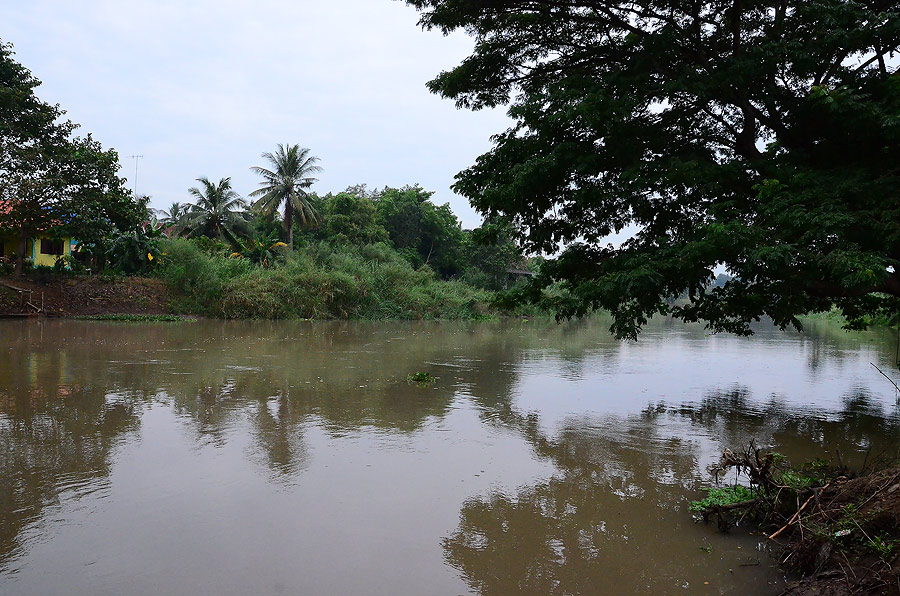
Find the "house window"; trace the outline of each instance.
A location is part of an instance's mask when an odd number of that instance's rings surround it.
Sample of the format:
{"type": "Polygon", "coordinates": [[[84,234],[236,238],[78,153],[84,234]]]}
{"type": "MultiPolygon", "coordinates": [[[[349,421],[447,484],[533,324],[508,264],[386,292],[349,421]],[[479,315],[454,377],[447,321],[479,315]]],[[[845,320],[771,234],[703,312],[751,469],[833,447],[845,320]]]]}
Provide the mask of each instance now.
{"type": "Polygon", "coordinates": [[[60,255],[64,254],[63,245],[63,241],[59,240],[41,239],[40,249],[40,253],[47,255],[60,255]]]}

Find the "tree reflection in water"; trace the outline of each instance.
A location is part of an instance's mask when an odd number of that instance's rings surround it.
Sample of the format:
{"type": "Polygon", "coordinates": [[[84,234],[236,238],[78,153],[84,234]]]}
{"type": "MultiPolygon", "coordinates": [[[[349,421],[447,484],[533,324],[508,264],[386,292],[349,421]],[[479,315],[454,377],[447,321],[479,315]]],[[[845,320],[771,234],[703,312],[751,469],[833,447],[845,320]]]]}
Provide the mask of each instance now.
{"type": "Polygon", "coordinates": [[[17,383],[7,384],[0,392],[0,520],[0,573],[5,571],[7,561],[24,547],[20,538],[22,530],[41,518],[45,507],[57,505],[64,499],[80,498],[103,488],[111,467],[114,448],[125,435],[136,432],[140,426],[140,415],[131,399],[119,394],[106,394],[101,388],[68,383],[66,352],[40,353],[11,351],[6,361],[18,372],[17,383]]]}
{"type": "Polygon", "coordinates": [[[538,415],[520,415],[510,403],[492,403],[495,416],[486,416],[518,431],[532,446],[536,454],[551,461],[559,472],[549,479],[519,489],[513,495],[500,490],[468,500],[461,509],[459,528],[443,541],[447,563],[459,570],[471,589],[484,596],[511,594],[660,594],[698,585],[721,572],[740,573],[744,580],[766,594],[764,586],[781,582],[779,575],[766,565],[741,566],[744,552],[710,558],[697,548],[712,539],[707,529],[692,526],[686,511],[686,494],[697,493],[698,479],[707,477],[706,468],[725,447],[740,447],[752,439],[771,445],[799,462],[839,449],[845,459],[861,463],[865,453],[899,448],[893,438],[900,434],[900,415],[880,409],[864,391],[846,396],[844,410],[827,417],[813,409],[787,408],[775,401],[760,405],[754,402],[745,388],[723,393],[713,392],[699,403],[668,408],[664,404],[650,405],[642,413],[625,417],[585,417],[567,420],[554,438],[543,433],[538,415]]]}
{"type": "MultiPolygon", "coordinates": [[[[406,384],[406,375],[428,361],[443,362],[448,352],[457,351],[459,337],[448,337],[440,324],[406,325],[377,325],[338,323],[267,323],[235,324],[217,321],[182,325],[143,325],[51,321],[6,325],[4,337],[8,351],[0,366],[0,571],[23,552],[23,531],[41,521],[47,508],[103,488],[111,470],[116,445],[137,437],[145,410],[162,405],[171,407],[198,445],[223,446],[238,433],[250,432],[251,459],[262,464],[272,479],[289,483],[307,466],[309,454],[303,438],[310,423],[337,437],[371,428],[404,435],[421,430],[428,420],[441,419],[449,410],[459,385],[448,368],[446,381],[425,390],[406,384]]],[[[474,329],[467,336],[467,355],[479,358],[483,349],[491,352],[503,333],[474,329]]]]}
{"type": "MultiPolygon", "coordinates": [[[[5,327],[6,353],[0,368],[0,575],[20,556],[56,505],[106,487],[119,445],[134,442],[142,433],[142,418],[151,408],[169,407],[192,444],[220,449],[237,440],[247,444],[248,456],[267,481],[291,486],[311,464],[310,429],[336,440],[368,434],[396,436],[409,443],[444,423],[455,409],[476,411],[481,426],[522,437],[537,459],[551,463],[557,473],[513,492],[497,490],[467,499],[460,513],[460,527],[443,541],[445,559],[481,594],[655,593],[697,582],[710,573],[711,558],[695,548],[713,535],[691,524],[683,508],[686,496],[696,494],[698,479],[723,447],[741,446],[752,438],[776,446],[797,460],[839,448],[846,458],[881,449],[878,440],[898,436],[897,411],[882,410],[865,387],[847,394],[839,411],[760,400],[747,386],[715,391],[696,403],[662,403],[646,394],[624,395],[636,405],[624,414],[603,414],[603,401],[588,414],[569,414],[553,422],[545,411],[521,409],[522,381],[548,367],[566,383],[602,372],[616,391],[620,364],[636,354],[650,363],[665,335],[637,346],[618,343],[600,331],[603,322],[561,326],[326,323],[232,323],[212,321],[186,325],[130,325],[48,321],[5,327]],[[406,374],[425,368],[440,378],[432,389],[407,385],[406,374]]],[[[816,370],[846,356],[831,339],[806,343],[809,368],[816,370]]],[[[694,343],[705,341],[702,331],[663,326],[661,333],[679,333],[694,343]]],[[[740,570],[749,581],[771,581],[767,571],[755,567],[740,570]]],[[[467,440],[466,429],[449,428],[467,440]]],[[[713,562],[729,572],[721,556],[713,562]]]]}

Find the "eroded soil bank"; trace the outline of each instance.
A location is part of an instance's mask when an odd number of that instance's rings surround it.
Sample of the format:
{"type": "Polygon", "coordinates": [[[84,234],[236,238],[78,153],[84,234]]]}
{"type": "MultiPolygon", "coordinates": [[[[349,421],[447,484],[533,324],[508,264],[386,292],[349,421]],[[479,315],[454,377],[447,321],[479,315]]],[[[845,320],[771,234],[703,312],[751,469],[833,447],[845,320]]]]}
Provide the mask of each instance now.
{"type": "Polygon", "coordinates": [[[137,314],[169,314],[169,290],[161,280],[150,278],[128,277],[117,278],[89,277],[63,277],[57,276],[44,278],[34,276],[18,278],[6,277],[0,278],[0,316],[30,315],[56,317],[95,315],[114,313],[137,314]]]}
{"type": "Polygon", "coordinates": [[[806,508],[780,537],[786,538],[781,561],[807,575],[784,592],[782,596],[842,596],[856,594],[900,595],[900,467],[893,467],[884,471],[853,479],[838,478],[812,497],[806,508]]]}

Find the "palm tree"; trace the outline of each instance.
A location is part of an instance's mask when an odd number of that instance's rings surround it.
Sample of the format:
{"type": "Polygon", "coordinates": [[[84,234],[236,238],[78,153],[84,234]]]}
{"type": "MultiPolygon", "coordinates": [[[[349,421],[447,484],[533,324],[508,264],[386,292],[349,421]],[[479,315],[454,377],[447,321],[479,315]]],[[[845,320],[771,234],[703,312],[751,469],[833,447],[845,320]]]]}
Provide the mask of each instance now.
{"type": "Polygon", "coordinates": [[[262,157],[270,162],[272,169],[254,166],[250,169],[264,178],[259,188],[250,194],[254,197],[259,197],[252,207],[265,215],[273,215],[284,203],[284,227],[288,234],[288,246],[293,249],[293,223],[295,216],[302,227],[309,227],[317,223],[318,215],[312,206],[306,191],[317,179],[310,176],[322,170],[317,164],[319,158],[310,155],[310,150],[295,144],[288,146],[279,144],[276,153],[263,152],[262,157]]]}
{"type": "Polygon", "coordinates": [[[159,223],[168,228],[173,228],[177,233],[188,212],[188,206],[178,202],[173,202],[168,210],[160,210],[159,215],[163,216],[159,219],[159,223]]]}
{"type": "Polygon", "coordinates": [[[250,229],[242,210],[246,207],[246,201],[232,189],[230,177],[223,178],[216,185],[205,177],[197,178],[202,188],[191,187],[188,191],[196,200],[196,204],[191,204],[183,219],[185,232],[189,236],[206,236],[228,241],[239,247],[238,235],[247,233],[250,229]]]}

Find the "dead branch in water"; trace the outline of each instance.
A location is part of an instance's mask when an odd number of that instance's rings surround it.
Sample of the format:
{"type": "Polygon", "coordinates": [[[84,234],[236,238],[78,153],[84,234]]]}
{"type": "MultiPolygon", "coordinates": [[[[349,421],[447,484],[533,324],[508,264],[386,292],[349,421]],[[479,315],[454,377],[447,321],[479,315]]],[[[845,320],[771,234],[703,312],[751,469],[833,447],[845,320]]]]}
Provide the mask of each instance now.
{"type": "MultiPolygon", "coordinates": [[[[768,536],[769,539],[773,540],[781,534],[799,518],[801,514],[812,501],[818,497],[818,491],[813,488],[813,493],[789,520],[787,523],[774,533],[768,536]]],[[[831,484],[830,482],[820,489],[824,492],[831,484]]]]}
{"type": "Polygon", "coordinates": [[[883,371],[876,365],[874,363],[870,362],[871,365],[883,376],[892,384],[897,392],[897,399],[900,403],[900,386],[883,371]]]}
{"type": "Polygon", "coordinates": [[[761,450],[751,441],[746,450],[739,453],[726,449],[723,453],[718,464],[713,467],[717,483],[719,473],[727,472],[731,468],[735,469],[740,473],[746,474],[750,481],[751,486],[759,486],[767,495],[776,486],[772,478],[772,466],[774,462],[774,456],[771,452],[763,455],[761,450]]]}

